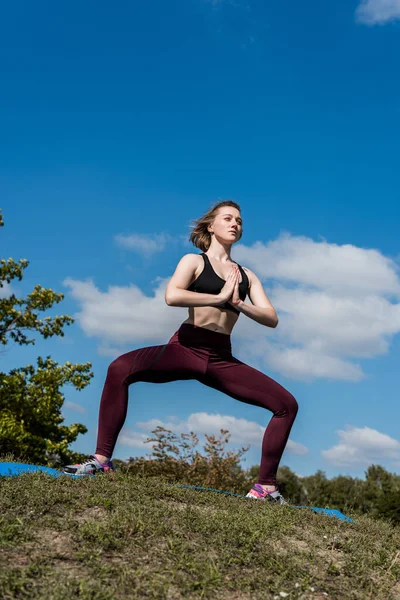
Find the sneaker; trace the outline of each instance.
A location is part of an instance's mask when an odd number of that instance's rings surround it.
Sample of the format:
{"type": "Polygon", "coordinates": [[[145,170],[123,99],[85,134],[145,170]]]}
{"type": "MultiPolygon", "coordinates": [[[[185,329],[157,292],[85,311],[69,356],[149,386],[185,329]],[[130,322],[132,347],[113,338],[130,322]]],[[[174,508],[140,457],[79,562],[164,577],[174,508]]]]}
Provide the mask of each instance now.
{"type": "Polygon", "coordinates": [[[80,464],[68,465],[63,468],[63,472],[68,475],[81,476],[92,476],[98,473],[111,473],[115,471],[112,460],[105,464],[100,463],[95,456],[91,456],[88,460],[80,464]]]}
{"type": "Polygon", "coordinates": [[[283,497],[277,488],[273,491],[269,491],[265,490],[259,483],[255,483],[249,492],[246,496],[246,498],[261,500],[270,500],[277,503],[281,505],[288,505],[288,503],[283,497]]]}

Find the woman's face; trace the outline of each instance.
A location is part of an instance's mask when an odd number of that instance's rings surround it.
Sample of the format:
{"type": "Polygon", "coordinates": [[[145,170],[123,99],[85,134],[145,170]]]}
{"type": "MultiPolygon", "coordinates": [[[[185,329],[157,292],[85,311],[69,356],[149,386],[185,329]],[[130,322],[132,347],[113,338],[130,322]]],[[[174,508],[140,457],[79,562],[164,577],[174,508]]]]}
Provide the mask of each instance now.
{"type": "Polygon", "coordinates": [[[209,230],[212,231],[217,238],[224,242],[233,244],[240,239],[242,228],[242,219],[240,213],[236,208],[229,206],[223,206],[218,209],[218,212],[213,222],[209,227],[209,230]]]}

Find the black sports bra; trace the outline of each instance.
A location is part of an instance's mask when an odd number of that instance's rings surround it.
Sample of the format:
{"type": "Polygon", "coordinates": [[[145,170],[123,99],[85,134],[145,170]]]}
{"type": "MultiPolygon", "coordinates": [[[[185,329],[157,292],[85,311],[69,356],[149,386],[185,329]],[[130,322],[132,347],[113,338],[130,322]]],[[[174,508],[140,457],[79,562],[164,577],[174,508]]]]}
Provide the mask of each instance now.
{"type": "MultiPolygon", "coordinates": [[[[215,294],[218,295],[226,282],[216,274],[207,255],[205,253],[201,253],[205,263],[203,270],[197,278],[190,285],[187,289],[190,291],[201,293],[215,294]]],[[[241,266],[238,265],[243,280],[239,283],[239,297],[244,301],[249,289],[249,280],[247,275],[241,266]]],[[[219,307],[231,310],[238,314],[241,313],[234,306],[227,302],[219,307]]]]}

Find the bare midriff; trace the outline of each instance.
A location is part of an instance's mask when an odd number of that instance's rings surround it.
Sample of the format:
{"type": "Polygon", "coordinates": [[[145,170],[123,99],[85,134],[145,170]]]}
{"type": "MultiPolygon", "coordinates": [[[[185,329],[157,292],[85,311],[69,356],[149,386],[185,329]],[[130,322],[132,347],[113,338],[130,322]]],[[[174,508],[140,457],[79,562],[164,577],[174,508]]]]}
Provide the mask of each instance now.
{"type": "MultiPolygon", "coordinates": [[[[220,307],[210,306],[202,306],[200,307],[188,307],[188,317],[184,322],[198,327],[202,327],[210,330],[228,335],[230,335],[240,315],[231,310],[220,307]]],[[[199,277],[204,268],[204,261],[201,259],[193,275],[192,282],[199,277]]],[[[228,268],[227,266],[221,274],[223,278],[228,277],[228,268]]]]}
{"type": "Polygon", "coordinates": [[[231,310],[217,307],[203,306],[205,307],[189,307],[189,317],[183,322],[190,324],[212,330],[213,331],[225,334],[230,335],[238,319],[239,315],[231,310]]]}

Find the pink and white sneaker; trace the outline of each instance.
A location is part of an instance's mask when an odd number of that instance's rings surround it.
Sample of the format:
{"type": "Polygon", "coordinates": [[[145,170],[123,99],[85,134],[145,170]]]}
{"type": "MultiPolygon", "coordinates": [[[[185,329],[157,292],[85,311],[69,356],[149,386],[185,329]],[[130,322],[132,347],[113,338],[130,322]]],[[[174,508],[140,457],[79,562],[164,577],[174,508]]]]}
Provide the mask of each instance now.
{"type": "Polygon", "coordinates": [[[98,473],[105,473],[109,474],[115,471],[112,461],[110,461],[106,464],[103,464],[98,461],[96,457],[90,456],[88,460],[80,464],[68,465],[63,468],[63,472],[68,475],[81,476],[92,476],[98,473]]]}
{"type": "Polygon", "coordinates": [[[245,497],[258,500],[269,500],[277,503],[281,505],[288,505],[288,503],[283,497],[277,488],[273,491],[269,491],[265,490],[259,483],[255,483],[249,492],[245,497]]]}

